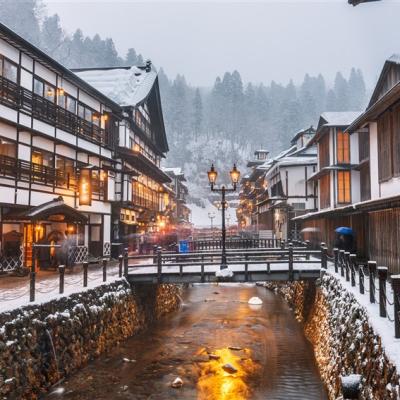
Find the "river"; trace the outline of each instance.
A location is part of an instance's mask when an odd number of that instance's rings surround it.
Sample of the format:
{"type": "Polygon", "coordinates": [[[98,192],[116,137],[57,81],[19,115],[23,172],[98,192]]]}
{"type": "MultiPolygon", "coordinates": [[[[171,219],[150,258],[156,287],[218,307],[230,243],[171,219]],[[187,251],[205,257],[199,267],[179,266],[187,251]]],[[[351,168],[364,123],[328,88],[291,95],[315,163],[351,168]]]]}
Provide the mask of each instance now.
{"type": "Polygon", "coordinates": [[[316,367],[312,347],[305,337],[301,326],[295,319],[287,304],[278,296],[262,287],[247,285],[197,285],[186,290],[181,309],[153,326],[149,331],[129,339],[111,352],[100,357],[59,385],[45,399],[102,400],[142,399],[163,400],[177,399],[238,400],[326,400],[327,396],[316,367]],[[264,303],[260,306],[251,306],[246,302],[253,296],[259,296],[264,303]],[[171,388],[171,383],[178,375],[183,381],[183,386],[178,389],[171,388]],[[235,369],[235,373],[226,372],[222,367],[228,363],[235,369]]]}

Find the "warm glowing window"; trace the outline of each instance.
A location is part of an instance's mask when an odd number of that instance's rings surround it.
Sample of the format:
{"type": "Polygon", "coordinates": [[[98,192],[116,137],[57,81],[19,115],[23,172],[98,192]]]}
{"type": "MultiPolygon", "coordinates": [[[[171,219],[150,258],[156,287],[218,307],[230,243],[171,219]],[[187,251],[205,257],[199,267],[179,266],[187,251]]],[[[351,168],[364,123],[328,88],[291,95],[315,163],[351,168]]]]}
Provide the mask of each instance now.
{"type": "Polygon", "coordinates": [[[350,171],[338,171],[338,176],[337,174],[338,182],[338,203],[350,203],[351,201],[350,177],[350,171]]]}
{"type": "Polygon", "coordinates": [[[339,130],[337,133],[337,162],[340,163],[350,163],[350,143],[349,134],[350,133],[339,130]]]}

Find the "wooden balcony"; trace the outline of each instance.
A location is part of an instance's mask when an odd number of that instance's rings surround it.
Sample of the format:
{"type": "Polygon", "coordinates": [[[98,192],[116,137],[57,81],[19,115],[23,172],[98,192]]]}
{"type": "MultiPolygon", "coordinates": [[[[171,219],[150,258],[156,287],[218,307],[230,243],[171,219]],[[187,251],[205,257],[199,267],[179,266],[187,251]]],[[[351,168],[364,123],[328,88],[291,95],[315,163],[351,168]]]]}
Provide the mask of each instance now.
{"type": "Polygon", "coordinates": [[[30,113],[35,118],[66,131],[97,143],[113,146],[112,136],[109,132],[86,120],[70,112],[50,101],[24,88],[5,78],[0,76],[0,103],[16,109],[20,109],[30,113]]]}
{"type": "Polygon", "coordinates": [[[48,186],[52,186],[74,190],[76,189],[76,184],[77,180],[75,176],[72,176],[64,171],[50,167],[44,166],[26,161],[13,158],[8,156],[0,155],[0,176],[15,178],[22,181],[27,181],[33,183],[41,183],[48,186]]]}

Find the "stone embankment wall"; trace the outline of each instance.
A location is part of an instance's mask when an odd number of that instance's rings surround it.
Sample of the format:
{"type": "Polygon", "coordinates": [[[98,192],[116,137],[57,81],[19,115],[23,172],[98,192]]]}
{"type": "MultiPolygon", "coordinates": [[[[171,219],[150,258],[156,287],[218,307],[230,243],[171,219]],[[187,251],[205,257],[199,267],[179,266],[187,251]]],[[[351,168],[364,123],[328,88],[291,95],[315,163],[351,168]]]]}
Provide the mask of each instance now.
{"type": "Polygon", "coordinates": [[[306,335],[313,345],[316,359],[321,376],[327,387],[330,400],[341,398],[341,384],[340,377],[352,374],[360,374],[363,380],[362,400],[375,400],[398,399],[400,378],[395,366],[386,355],[379,336],[374,332],[365,309],[356,300],[353,295],[343,288],[339,280],[327,273],[317,284],[311,283],[297,282],[281,284],[266,284],[267,287],[274,290],[283,296],[292,308],[298,320],[303,323],[306,335]]]}
{"type": "Polygon", "coordinates": [[[52,385],[67,375],[83,366],[89,361],[129,337],[135,334],[163,315],[176,309],[179,305],[181,287],[170,285],[131,287],[124,279],[113,283],[80,293],[54,300],[40,305],[28,306],[11,312],[0,314],[0,399],[36,399],[52,385]]]}

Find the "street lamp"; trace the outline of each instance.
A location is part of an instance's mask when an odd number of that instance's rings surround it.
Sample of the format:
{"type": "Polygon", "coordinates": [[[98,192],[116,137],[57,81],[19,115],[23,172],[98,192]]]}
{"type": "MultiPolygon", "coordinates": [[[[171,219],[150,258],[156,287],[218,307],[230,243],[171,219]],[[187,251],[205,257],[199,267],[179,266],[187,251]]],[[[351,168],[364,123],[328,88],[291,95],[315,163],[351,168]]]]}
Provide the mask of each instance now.
{"type": "Polygon", "coordinates": [[[212,237],[214,237],[213,222],[214,217],[215,219],[215,213],[211,212],[208,212],[208,218],[210,219],[211,223],[211,229],[212,237]]]}
{"type": "Polygon", "coordinates": [[[214,192],[220,192],[222,195],[221,203],[222,219],[222,247],[221,264],[220,269],[228,268],[226,257],[226,238],[225,215],[225,211],[227,204],[225,198],[226,192],[232,192],[236,191],[240,176],[240,173],[235,164],[230,172],[230,176],[232,184],[232,188],[228,188],[224,185],[221,186],[221,188],[216,188],[215,186],[218,174],[215,168],[213,163],[211,167],[207,173],[211,189],[214,192]]]}

